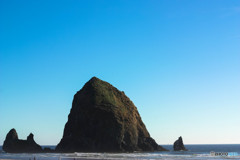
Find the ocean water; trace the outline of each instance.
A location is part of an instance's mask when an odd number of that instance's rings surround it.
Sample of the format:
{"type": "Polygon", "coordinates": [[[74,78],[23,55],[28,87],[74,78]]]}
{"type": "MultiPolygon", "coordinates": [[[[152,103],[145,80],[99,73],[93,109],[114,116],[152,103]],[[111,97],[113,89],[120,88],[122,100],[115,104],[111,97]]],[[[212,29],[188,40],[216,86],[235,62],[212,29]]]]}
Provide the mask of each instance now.
{"type": "MultiPolygon", "coordinates": [[[[240,160],[240,144],[224,144],[220,145],[184,145],[189,151],[184,151],[174,152],[171,145],[161,145],[171,151],[165,152],[146,152],[124,153],[70,153],[47,153],[29,154],[25,153],[17,154],[12,154],[0,152],[0,159],[23,160],[79,160],[92,160],[103,159],[112,160],[110,159],[117,160],[136,159],[143,160],[152,160],[156,159],[167,160],[212,160],[212,159],[216,160],[220,160],[231,159],[240,160]],[[221,156],[211,155],[210,152],[213,151],[216,153],[228,153],[228,155],[221,156]]],[[[51,146],[49,147],[53,148],[56,146],[51,146]]],[[[1,151],[1,146],[0,149],[1,151]]]]}

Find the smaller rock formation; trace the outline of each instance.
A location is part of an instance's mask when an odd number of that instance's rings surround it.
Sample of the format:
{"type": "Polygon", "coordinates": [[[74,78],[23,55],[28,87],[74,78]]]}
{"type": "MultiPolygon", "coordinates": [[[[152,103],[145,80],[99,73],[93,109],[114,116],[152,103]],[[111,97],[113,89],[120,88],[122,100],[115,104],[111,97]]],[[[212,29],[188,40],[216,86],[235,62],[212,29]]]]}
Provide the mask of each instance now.
{"type": "Polygon", "coordinates": [[[24,140],[18,139],[18,135],[15,129],[11,129],[7,135],[3,145],[3,149],[5,152],[14,153],[35,153],[42,152],[42,150],[41,146],[37,144],[34,140],[34,135],[31,133],[27,138],[27,140],[24,140]]]}
{"type": "Polygon", "coordinates": [[[177,139],[174,143],[173,149],[174,147],[174,151],[187,151],[187,150],[184,145],[183,142],[181,135],[178,139],[178,141],[177,139]]]}

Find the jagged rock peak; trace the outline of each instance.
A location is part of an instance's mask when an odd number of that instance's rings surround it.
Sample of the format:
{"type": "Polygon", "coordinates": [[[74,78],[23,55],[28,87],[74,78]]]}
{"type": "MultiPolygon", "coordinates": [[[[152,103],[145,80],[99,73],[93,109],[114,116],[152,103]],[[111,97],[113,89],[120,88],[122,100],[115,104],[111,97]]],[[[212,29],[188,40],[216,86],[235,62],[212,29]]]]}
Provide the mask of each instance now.
{"type": "Polygon", "coordinates": [[[27,141],[34,141],[34,136],[31,132],[27,138],[27,141]]]}
{"type": "Polygon", "coordinates": [[[17,140],[18,139],[18,135],[15,129],[13,129],[15,128],[11,129],[8,133],[6,137],[6,140],[17,140]]]}
{"type": "Polygon", "coordinates": [[[178,141],[177,139],[174,143],[173,149],[174,147],[174,151],[187,151],[187,150],[184,145],[183,142],[181,135],[178,139],[178,141]]]}
{"type": "Polygon", "coordinates": [[[65,125],[63,137],[58,145],[57,144],[56,150],[60,152],[72,152],[83,151],[92,152],[101,151],[105,152],[126,151],[143,151],[166,150],[158,145],[150,136],[133,102],[122,92],[107,82],[103,81],[96,77],[92,77],[74,96],[72,107],[66,125],[65,125]]]}

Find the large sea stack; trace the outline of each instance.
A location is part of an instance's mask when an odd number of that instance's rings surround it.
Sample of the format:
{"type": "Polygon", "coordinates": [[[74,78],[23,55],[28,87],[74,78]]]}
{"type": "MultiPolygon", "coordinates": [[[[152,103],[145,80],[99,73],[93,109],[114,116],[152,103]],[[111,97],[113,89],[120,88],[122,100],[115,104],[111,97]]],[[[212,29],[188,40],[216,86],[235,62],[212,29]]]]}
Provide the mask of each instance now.
{"type": "Polygon", "coordinates": [[[7,135],[3,145],[3,149],[5,152],[14,153],[35,153],[42,152],[42,150],[41,146],[37,144],[34,140],[34,136],[31,132],[27,138],[27,140],[24,140],[18,139],[18,135],[15,129],[11,129],[7,135]]]}
{"type": "Polygon", "coordinates": [[[133,102],[122,92],[110,84],[95,77],[93,77],[85,84],[83,88],[74,95],[74,97],[71,110],[64,130],[63,137],[56,148],[57,152],[118,152],[138,151],[154,151],[156,150],[161,151],[166,150],[158,145],[153,138],[151,138],[133,102]]]}

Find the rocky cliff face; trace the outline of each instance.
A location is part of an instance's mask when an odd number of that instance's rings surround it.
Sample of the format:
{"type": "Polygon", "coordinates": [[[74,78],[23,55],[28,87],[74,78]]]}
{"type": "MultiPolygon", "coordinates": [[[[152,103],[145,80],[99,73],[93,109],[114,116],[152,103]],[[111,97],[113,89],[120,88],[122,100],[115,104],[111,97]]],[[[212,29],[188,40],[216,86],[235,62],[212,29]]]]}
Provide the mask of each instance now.
{"type": "Polygon", "coordinates": [[[184,145],[183,142],[181,135],[178,140],[175,141],[173,147],[175,152],[176,151],[187,151],[187,150],[184,145]]]}
{"type": "Polygon", "coordinates": [[[86,83],[83,88],[74,95],[72,106],[64,131],[63,137],[57,146],[55,151],[65,152],[86,151],[90,152],[101,151],[109,152],[128,151],[143,151],[166,150],[158,145],[150,136],[133,102],[122,92],[110,84],[95,77],[94,77],[86,83]]]}
{"type": "Polygon", "coordinates": [[[18,135],[15,129],[11,129],[7,135],[3,145],[3,149],[5,152],[14,153],[33,153],[42,152],[42,150],[41,146],[37,144],[34,140],[34,135],[31,133],[27,138],[27,140],[22,140],[18,139],[18,135]]]}

